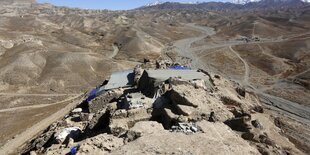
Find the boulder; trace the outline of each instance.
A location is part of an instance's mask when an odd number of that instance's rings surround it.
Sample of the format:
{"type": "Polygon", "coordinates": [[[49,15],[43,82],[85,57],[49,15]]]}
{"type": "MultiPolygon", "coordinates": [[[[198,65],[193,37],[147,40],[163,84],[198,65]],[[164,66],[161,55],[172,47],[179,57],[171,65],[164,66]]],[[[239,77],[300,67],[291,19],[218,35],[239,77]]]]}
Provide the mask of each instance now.
{"type": "Polygon", "coordinates": [[[142,136],[149,134],[157,133],[158,132],[162,132],[164,130],[163,125],[157,122],[151,121],[139,121],[141,122],[137,122],[127,133],[127,137],[128,141],[132,141],[142,136]]]}
{"type": "Polygon", "coordinates": [[[87,129],[90,130],[98,129],[102,129],[108,126],[110,118],[110,111],[107,110],[107,108],[104,109],[95,114],[89,122],[87,129]]]}
{"type": "Polygon", "coordinates": [[[194,120],[195,121],[202,119],[202,116],[207,114],[208,115],[212,112],[214,112],[218,120],[223,122],[234,117],[232,113],[227,109],[223,103],[219,102],[218,98],[215,96],[210,95],[209,92],[205,91],[205,90],[200,88],[196,89],[193,85],[189,84],[183,84],[181,85],[172,85],[172,89],[170,92],[170,98],[173,103],[175,109],[180,112],[180,114],[188,116],[194,120]]]}
{"type": "Polygon", "coordinates": [[[115,136],[118,137],[125,134],[128,130],[129,129],[128,125],[130,120],[125,118],[123,119],[113,119],[110,124],[109,127],[110,132],[115,136]]]}
{"type": "Polygon", "coordinates": [[[83,121],[90,121],[91,119],[90,120],[90,115],[87,113],[82,113],[80,116],[80,120],[83,121]]]}
{"type": "Polygon", "coordinates": [[[93,113],[97,113],[99,111],[107,107],[107,106],[113,99],[117,99],[123,94],[122,90],[112,90],[107,92],[106,92],[100,96],[96,98],[88,103],[89,112],[93,113]]]}
{"type": "Polygon", "coordinates": [[[241,87],[237,87],[236,90],[236,91],[240,96],[245,97],[246,93],[245,88],[241,87]]]}
{"type": "Polygon", "coordinates": [[[251,124],[256,128],[263,129],[263,127],[261,123],[257,120],[253,120],[252,122],[251,120],[251,124]]]}

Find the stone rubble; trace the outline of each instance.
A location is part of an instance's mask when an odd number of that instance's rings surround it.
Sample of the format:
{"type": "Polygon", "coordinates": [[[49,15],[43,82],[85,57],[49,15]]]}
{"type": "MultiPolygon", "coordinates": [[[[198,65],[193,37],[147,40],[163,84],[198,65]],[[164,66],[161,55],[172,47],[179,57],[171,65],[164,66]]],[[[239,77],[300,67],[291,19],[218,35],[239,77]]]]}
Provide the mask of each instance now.
{"type": "Polygon", "coordinates": [[[178,123],[178,124],[171,127],[170,131],[173,132],[180,132],[188,134],[195,133],[199,131],[199,130],[196,124],[194,123],[178,123]]]}
{"type": "MultiPolygon", "coordinates": [[[[147,62],[134,68],[134,77],[135,83],[133,87],[108,90],[91,101],[82,104],[61,120],[52,124],[46,131],[34,139],[25,149],[25,153],[52,154],[68,154],[71,148],[79,146],[78,154],[193,154],[302,154],[299,150],[295,149],[292,143],[283,137],[267,115],[256,96],[239,85],[218,75],[214,75],[202,70],[196,71],[203,74],[208,78],[187,80],[181,77],[172,77],[165,79],[154,79],[158,84],[139,81],[148,69],[167,69],[167,72],[174,72],[170,67],[175,64],[165,61],[147,62]],[[78,129],[76,133],[72,135],[70,129],[78,129]],[[143,91],[142,87],[151,89],[143,91]]],[[[194,73],[193,70],[187,73],[194,73]]]]}

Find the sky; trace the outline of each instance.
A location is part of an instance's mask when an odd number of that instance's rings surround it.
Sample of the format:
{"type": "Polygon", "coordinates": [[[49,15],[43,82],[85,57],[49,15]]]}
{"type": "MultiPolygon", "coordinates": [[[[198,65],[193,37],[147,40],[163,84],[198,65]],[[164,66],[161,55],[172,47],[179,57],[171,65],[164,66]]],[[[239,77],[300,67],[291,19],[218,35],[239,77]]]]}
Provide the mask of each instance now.
{"type": "MultiPolygon", "coordinates": [[[[155,2],[157,0],[37,0],[37,2],[42,3],[50,3],[59,6],[75,7],[79,8],[88,9],[100,9],[119,10],[124,10],[133,9],[138,7],[143,6],[147,4],[155,2]]],[[[212,1],[226,1],[224,0],[170,0],[168,1],[175,2],[193,2],[199,1],[197,2],[212,1]]]]}

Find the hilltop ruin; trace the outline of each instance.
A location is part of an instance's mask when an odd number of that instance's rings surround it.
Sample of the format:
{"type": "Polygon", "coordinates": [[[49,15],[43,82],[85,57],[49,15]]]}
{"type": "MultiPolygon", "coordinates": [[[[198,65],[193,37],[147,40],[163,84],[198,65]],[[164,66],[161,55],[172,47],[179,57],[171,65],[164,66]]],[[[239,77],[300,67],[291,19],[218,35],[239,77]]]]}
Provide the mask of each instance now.
{"type": "Polygon", "coordinates": [[[252,93],[247,91],[238,84],[203,70],[198,70],[165,62],[147,62],[136,67],[131,71],[119,72],[112,74],[111,78],[89,93],[83,102],[62,119],[54,123],[39,136],[33,139],[25,149],[25,153],[36,154],[104,154],[108,153],[115,154],[155,154],[159,153],[180,154],[301,154],[288,139],[275,132],[278,128],[268,119],[269,115],[264,114],[264,110],[256,96],[252,93]]]}

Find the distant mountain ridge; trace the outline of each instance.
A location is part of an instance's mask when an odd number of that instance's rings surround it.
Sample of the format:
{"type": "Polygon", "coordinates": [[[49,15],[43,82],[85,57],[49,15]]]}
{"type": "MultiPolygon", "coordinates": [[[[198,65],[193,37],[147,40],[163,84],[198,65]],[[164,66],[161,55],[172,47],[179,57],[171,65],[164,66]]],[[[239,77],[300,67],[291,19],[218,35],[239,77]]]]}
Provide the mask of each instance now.
{"type": "MultiPolygon", "coordinates": [[[[162,4],[167,2],[171,2],[169,1],[165,1],[157,0],[151,3],[146,4],[145,6],[154,6],[162,4]]],[[[204,2],[196,1],[191,1],[187,2],[179,2],[177,3],[184,4],[197,4],[202,3],[204,2]]]]}
{"type": "Polygon", "coordinates": [[[145,6],[138,8],[139,9],[163,9],[161,10],[170,9],[176,10],[181,9],[188,9],[209,10],[214,10],[218,11],[229,10],[261,10],[270,9],[291,8],[295,8],[302,7],[310,5],[308,2],[310,0],[234,0],[231,2],[204,2],[190,3],[168,2],[164,2],[158,1],[155,3],[145,6]]]}
{"type": "Polygon", "coordinates": [[[0,4],[6,4],[21,3],[36,3],[36,0],[0,0],[0,4]]]}
{"type": "MultiPolygon", "coordinates": [[[[231,2],[237,4],[245,4],[249,3],[254,2],[266,1],[266,0],[232,0],[231,2]]],[[[291,1],[293,0],[272,0],[273,1],[282,2],[286,2],[291,1]]],[[[310,2],[310,0],[301,0],[299,1],[306,2],[310,2]]],[[[268,1],[269,1],[271,0],[267,0],[268,1]]]]}

